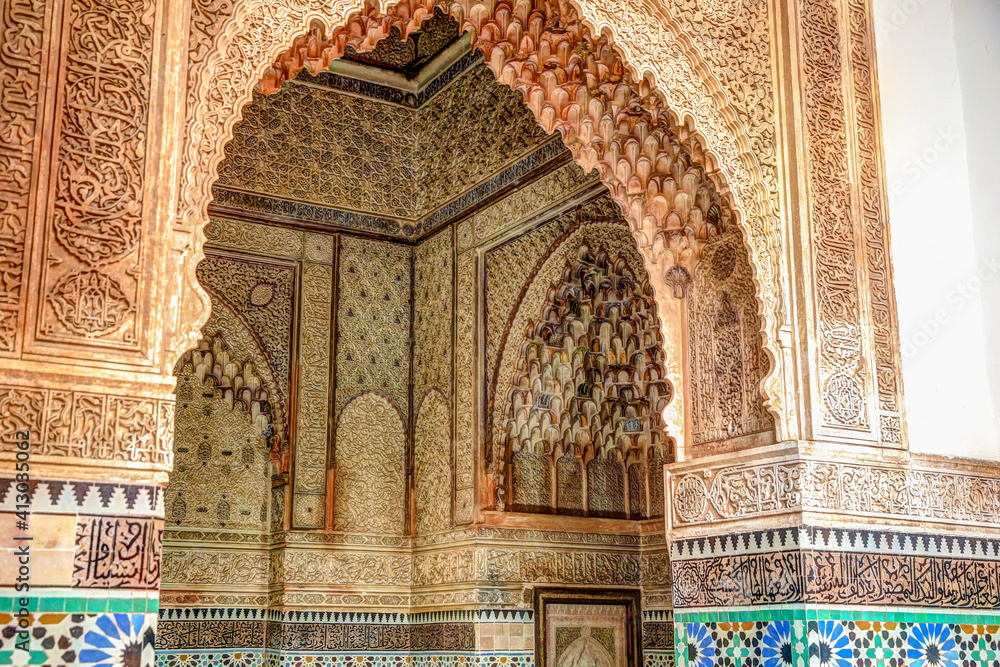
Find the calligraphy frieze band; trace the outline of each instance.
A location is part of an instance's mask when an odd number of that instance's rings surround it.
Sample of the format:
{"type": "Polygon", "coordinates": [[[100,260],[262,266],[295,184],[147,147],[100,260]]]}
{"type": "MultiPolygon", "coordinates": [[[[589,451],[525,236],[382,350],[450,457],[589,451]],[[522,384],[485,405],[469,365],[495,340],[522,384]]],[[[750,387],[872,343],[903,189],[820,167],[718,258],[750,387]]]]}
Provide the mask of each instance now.
{"type": "Polygon", "coordinates": [[[724,607],[781,604],[818,604],[985,609],[1000,609],[1000,542],[951,536],[936,536],[867,531],[802,528],[741,534],[736,536],[681,541],[673,546],[672,574],[675,609],[702,607],[724,607]]]}
{"type": "Polygon", "coordinates": [[[117,394],[15,386],[3,384],[0,390],[0,453],[15,451],[13,436],[18,430],[32,432],[32,456],[52,456],[85,461],[114,461],[117,467],[154,467],[160,470],[168,470],[172,463],[174,400],[126,396],[117,394]]]}
{"type": "Polygon", "coordinates": [[[163,519],[135,517],[79,516],[77,520],[73,581],[74,588],[159,589],[162,548],[163,519]]]}
{"type": "MultiPolygon", "coordinates": [[[[200,650],[214,648],[262,648],[267,637],[268,648],[300,652],[323,651],[470,651],[475,649],[475,625],[479,622],[509,620],[503,612],[477,611],[440,612],[428,614],[337,612],[264,611],[254,609],[215,608],[211,609],[162,609],[159,615],[157,650],[200,650]]],[[[519,621],[531,620],[531,612],[519,612],[519,621]]]]}

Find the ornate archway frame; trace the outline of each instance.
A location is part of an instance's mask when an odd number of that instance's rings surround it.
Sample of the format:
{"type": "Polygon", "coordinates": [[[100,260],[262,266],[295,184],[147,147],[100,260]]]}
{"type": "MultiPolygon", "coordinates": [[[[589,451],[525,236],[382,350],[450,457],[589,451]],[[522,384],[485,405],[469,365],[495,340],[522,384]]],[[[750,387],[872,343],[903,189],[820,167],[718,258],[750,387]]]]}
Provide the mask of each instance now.
{"type": "MultiPolygon", "coordinates": [[[[778,440],[795,437],[794,406],[785,404],[788,357],[778,340],[788,303],[780,227],[775,207],[777,183],[752,150],[756,142],[692,39],[668,13],[647,0],[557,0],[576,11],[584,27],[614,47],[637,84],[648,91],[647,97],[661,100],[664,108],[652,113],[668,115],[698,151],[697,156],[731,206],[749,250],[763,326],[762,345],[770,360],[770,371],[760,387],[766,404],[775,417],[778,440]]],[[[226,144],[259,82],[275,75],[274,64],[281,54],[291,54],[293,68],[324,69],[343,47],[345,32],[341,31],[339,48],[323,41],[364,9],[360,0],[245,0],[218,4],[199,1],[194,5],[188,49],[186,134],[182,152],[177,222],[193,238],[182,259],[181,292],[177,336],[170,351],[174,359],[194,344],[209,311],[209,298],[196,282],[195,267],[201,259],[208,206],[226,144]]],[[[480,3],[468,0],[405,0],[381,10],[387,20],[370,22],[367,35],[350,34],[351,43],[364,51],[386,34],[389,22],[412,30],[427,13],[427,7],[444,7],[460,20],[461,29],[474,32],[474,49],[487,41],[478,31],[482,20],[504,3],[480,3]]],[[[670,289],[661,260],[668,251],[668,240],[645,235],[623,199],[631,184],[619,183],[617,198],[631,224],[655,288],[661,294],[670,289]]],[[[528,105],[542,118],[547,101],[527,99],[528,105]]],[[[588,169],[596,165],[594,159],[574,149],[574,156],[588,169]]],[[[544,5],[546,0],[522,1],[516,7],[544,5]]],[[[487,59],[495,72],[504,65],[487,59]]],[[[601,172],[609,183],[608,169],[601,172]]]]}

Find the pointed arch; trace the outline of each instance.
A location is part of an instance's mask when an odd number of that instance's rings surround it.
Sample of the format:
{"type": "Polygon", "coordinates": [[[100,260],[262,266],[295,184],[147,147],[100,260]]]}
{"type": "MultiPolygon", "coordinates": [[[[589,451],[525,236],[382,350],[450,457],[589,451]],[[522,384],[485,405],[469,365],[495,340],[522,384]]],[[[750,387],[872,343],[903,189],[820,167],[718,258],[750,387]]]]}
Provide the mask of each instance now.
{"type": "Polygon", "coordinates": [[[178,225],[192,236],[181,254],[183,284],[174,354],[194,345],[197,329],[208,314],[208,297],[198,286],[193,269],[202,256],[202,233],[223,148],[258,82],[268,91],[304,67],[318,73],[349,46],[368,51],[395,26],[406,36],[438,7],[458,19],[499,79],[520,91],[545,129],[558,129],[583,167],[597,169],[624,210],[657,291],[678,293],[686,288],[702,244],[720,223],[737,227],[748,245],[762,322],[764,349],[771,361],[760,391],[777,418],[779,435],[787,431],[783,392],[784,362],[777,341],[784,299],[781,278],[781,243],[769,181],[752,149],[755,141],[725,95],[722,86],[679,23],[662,9],[655,9],[638,0],[610,3],[599,0],[514,0],[484,3],[467,0],[404,0],[383,10],[376,4],[335,0],[242,0],[213,16],[207,4],[192,27],[188,68],[187,129],[182,159],[178,225]],[[713,183],[725,204],[716,220],[693,204],[700,192],[686,192],[683,173],[693,166],[713,183]]]}

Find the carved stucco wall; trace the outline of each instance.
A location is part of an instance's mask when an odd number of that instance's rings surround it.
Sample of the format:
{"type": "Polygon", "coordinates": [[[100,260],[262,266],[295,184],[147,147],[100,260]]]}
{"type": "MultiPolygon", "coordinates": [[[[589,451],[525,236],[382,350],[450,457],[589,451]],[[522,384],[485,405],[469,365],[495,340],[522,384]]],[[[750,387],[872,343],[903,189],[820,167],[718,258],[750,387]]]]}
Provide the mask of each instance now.
{"type": "Polygon", "coordinates": [[[451,420],[447,402],[438,391],[430,391],[424,400],[417,415],[414,437],[414,474],[416,498],[415,507],[416,534],[426,534],[451,529],[453,465],[452,458],[451,420]]]}
{"type": "Polygon", "coordinates": [[[299,485],[310,482],[310,470],[321,471],[316,495],[325,506],[328,387],[334,237],[216,217],[205,232],[213,252],[199,268],[199,277],[214,296],[213,312],[203,329],[200,346],[184,355],[178,365],[178,398],[182,413],[175,423],[175,449],[180,465],[167,488],[163,604],[194,600],[206,605],[232,599],[247,604],[266,604],[266,545],[270,534],[285,529],[289,473],[299,485]],[[224,493],[230,506],[228,522],[218,519],[218,504],[224,493]],[[249,469],[245,440],[253,434],[258,447],[249,469]],[[290,387],[296,385],[299,411],[288,414],[290,387]],[[210,458],[203,462],[199,446],[208,435],[210,458]],[[296,458],[291,471],[293,454],[311,451],[316,454],[296,458]],[[287,442],[294,422],[296,442],[287,442]],[[186,514],[173,514],[182,506],[186,514]],[[261,507],[270,509],[262,517],[261,507]]]}
{"type": "Polygon", "coordinates": [[[760,387],[768,369],[768,361],[760,345],[760,323],[749,264],[741,237],[731,232],[707,244],[687,299],[689,410],[691,418],[691,443],[694,456],[711,449],[712,453],[773,442],[773,419],[764,406],[760,387]]]}
{"type": "Polygon", "coordinates": [[[544,141],[546,134],[519,95],[507,86],[500,84],[485,65],[477,65],[434,97],[417,112],[416,213],[423,215],[459,196],[462,192],[499,171],[501,167],[544,141]]]}
{"type": "MultiPolygon", "coordinates": [[[[494,506],[509,507],[507,457],[510,416],[526,399],[512,405],[512,391],[519,395],[523,390],[517,388],[518,369],[525,373],[533,361],[523,359],[525,330],[537,324],[550,291],[562,281],[562,273],[584,244],[593,252],[605,252],[611,257],[623,257],[638,277],[646,274],[633,241],[615,204],[605,197],[557,216],[489,250],[486,255],[486,378],[490,444],[486,449],[488,472],[494,479],[494,506]],[[509,266],[529,267],[527,278],[510,279],[509,266]]],[[[739,309],[739,344],[741,365],[722,374],[729,384],[717,382],[717,373],[731,356],[714,354],[708,363],[691,350],[692,368],[701,374],[695,384],[703,403],[712,404],[714,413],[697,418],[696,429],[704,427],[705,420],[718,420],[718,406],[738,396],[733,432],[723,437],[766,432],[772,422],[763,408],[759,388],[765,365],[753,295],[750,289],[745,247],[738,235],[731,232],[706,245],[706,250],[713,258],[718,248],[727,248],[726,256],[734,261],[722,281],[716,281],[700,267],[693,294],[685,299],[692,316],[706,310],[739,309]]],[[[533,426],[515,421],[515,433],[527,427],[527,439],[536,450],[520,448],[512,474],[531,473],[547,486],[539,492],[548,497],[557,481],[548,480],[559,467],[552,446],[559,438],[547,438],[539,421],[537,437],[530,436],[533,426]],[[551,440],[546,450],[549,461],[537,447],[544,440],[551,440]]],[[[623,498],[627,491],[623,466],[632,463],[621,460],[615,463],[601,462],[595,465],[594,480],[623,498]]],[[[690,344],[717,345],[716,318],[690,317],[688,331],[690,344]]],[[[649,452],[663,460],[672,457],[661,447],[649,452]]],[[[624,500],[606,512],[625,513],[624,500]]],[[[647,492],[629,488],[628,492],[643,498],[647,492]]]]}
{"type": "Polygon", "coordinates": [[[366,97],[350,95],[335,90],[295,81],[289,84],[278,94],[267,96],[255,92],[254,101],[244,109],[243,120],[235,127],[233,139],[226,145],[226,157],[219,168],[218,186],[276,197],[397,217],[410,217],[415,209],[414,154],[416,135],[412,109],[366,97]],[[373,143],[373,136],[378,136],[378,144],[373,143]]]}
{"type": "Polygon", "coordinates": [[[283,470],[289,453],[286,417],[291,362],[292,306],[296,290],[295,269],[291,266],[212,254],[199,266],[199,278],[217,300],[198,348],[184,355],[178,363],[174,436],[175,480],[168,488],[165,504],[169,529],[180,534],[189,529],[221,529],[225,531],[260,532],[267,531],[272,458],[275,472],[283,470]]]}
{"type": "MultiPolygon", "coordinates": [[[[448,541],[452,525],[474,522],[478,498],[488,499],[493,482],[487,472],[507,465],[481,430],[507,408],[511,381],[527,328],[545,310],[546,296],[585,245],[609,255],[607,270],[619,280],[635,281],[634,294],[644,300],[630,332],[616,332],[605,352],[628,356],[628,349],[658,350],[657,318],[641,256],[618,206],[600,192],[599,178],[573,163],[542,164],[535,175],[473,214],[412,246],[342,233],[304,233],[220,217],[206,231],[211,245],[224,250],[283,258],[301,276],[292,311],[297,319],[287,364],[299,384],[290,494],[280,483],[272,494],[271,531],[314,541],[302,529],[333,527],[334,535],[314,538],[331,545],[326,564],[335,569],[370,560],[370,574],[354,573],[350,584],[389,587],[378,594],[406,601],[398,586],[473,582],[480,567],[490,581],[535,580],[531,564],[506,572],[508,556],[494,548],[479,565],[473,552],[424,553],[448,541]],[[391,558],[402,558],[412,545],[413,571],[404,576],[391,558]],[[359,546],[379,543],[388,549],[379,557],[360,555],[359,546]],[[480,416],[483,405],[491,407],[484,425],[480,416]]],[[[361,186],[351,175],[341,184],[334,176],[340,168],[361,170],[372,162],[318,164],[326,157],[369,148],[373,160],[394,160],[394,169],[409,158],[386,156],[387,143],[363,144],[373,125],[357,118],[358,97],[298,80],[273,97],[257,97],[227,154],[219,187],[222,217],[238,209],[251,219],[261,212],[233,193],[248,189],[264,195],[396,217],[385,205],[387,193],[355,193],[356,188],[385,189],[381,173],[361,186]],[[299,95],[323,98],[303,102],[303,119],[289,119],[299,95]],[[310,163],[299,180],[289,176],[297,159],[310,163]],[[340,113],[338,98],[348,119],[325,120],[340,113]],[[326,129],[348,134],[333,138],[326,129]]],[[[453,81],[413,114],[426,169],[415,169],[411,186],[427,204],[412,219],[490,179],[526,154],[551,144],[517,94],[495,82],[481,64],[453,81]]],[[[597,516],[655,517],[663,510],[662,465],[670,459],[670,444],[657,418],[669,391],[657,359],[650,357],[642,366],[636,397],[618,390],[616,398],[634,405],[604,406],[613,413],[589,440],[632,439],[636,447],[582,448],[575,475],[553,476],[548,490],[588,489],[587,513],[597,516]],[[624,418],[650,421],[634,434],[624,418]]],[[[678,156],[685,215],[695,217],[707,235],[726,230],[728,218],[721,199],[690,156],[678,156]]],[[[325,567],[292,547],[275,561],[271,576],[296,573],[287,583],[323,584],[325,567]]],[[[629,575],[641,549],[637,542],[627,554],[606,554],[610,562],[623,557],[620,582],[638,586],[642,577],[629,575]]],[[[443,593],[419,592],[429,604],[445,603],[443,593]]],[[[666,585],[661,577],[650,576],[650,591],[666,585]]],[[[233,549],[229,557],[250,557],[248,550],[233,549]]],[[[663,545],[657,542],[646,555],[651,560],[663,545]]]]}
{"type": "MultiPolygon", "coordinates": [[[[317,331],[325,329],[337,360],[329,409],[337,414],[332,446],[333,515],[330,519],[336,538],[295,530],[284,532],[285,485],[273,492],[270,534],[282,534],[294,544],[279,552],[267,578],[290,585],[325,586],[334,572],[343,572],[345,586],[383,587],[376,604],[439,604],[466,599],[495,599],[497,604],[517,604],[518,597],[497,591],[442,594],[432,590],[443,583],[470,586],[479,578],[498,583],[546,579],[552,557],[579,557],[573,545],[550,544],[545,533],[530,536],[548,556],[527,557],[524,565],[512,565],[503,549],[441,550],[441,544],[468,539],[451,531],[453,514],[459,523],[472,521],[479,457],[476,407],[485,395],[477,384],[484,378],[477,363],[477,304],[486,304],[476,254],[495,243],[495,238],[534,217],[562,220],[572,227],[574,197],[593,197],[596,181],[571,163],[525,185],[453,228],[445,229],[412,248],[377,240],[307,233],[217,217],[207,232],[214,249],[234,256],[267,252],[270,263],[288,262],[305,276],[310,268],[335,266],[335,283],[327,288],[335,311],[313,319],[317,331]],[[332,550],[319,560],[308,550],[313,543],[329,543],[332,550]],[[408,490],[406,452],[412,436],[412,487],[408,490]],[[359,545],[381,544],[378,555],[358,553],[359,545]],[[415,538],[405,537],[411,517],[410,506],[415,538]],[[410,386],[409,356],[411,343],[414,362],[410,386]],[[412,296],[412,342],[408,332],[412,296]]],[[[258,562],[262,543],[246,531],[223,534],[217,526],[183,533],[173,529],[168,540],[170,575],[165,604],[187,604],[193,590],[202,604],[223,599],[259,600],[258,562]],[[218,573],[204,576],[185,565],[196,553],[198,563],[214,562],[218,573]]],[[[638,581],[639,543],[578,563],[591,574],[559,574],[560,580],[599,583],[605,566],[620,569],[617,581],[638,581]]],[[[298,358],[288,363],[299,376],[318,364],[303,362],[303,328],[307,328],[306,283],[291,301],[298,303],[298,358]]],[[[291,481],[297,495],[302,467],[324,466],[326,453],[304,456],[305,448],[295,449],[291,481]]],[[[524,279],[524,269],[518,261],[496,275],[506,283],[524,279]]],[[[295,606],[307,599],[288,591],[282,597],[295,606]]],[[[346,598],[331,595],[323,598],[336,607],[349,603],[346,598]]],[[[300,406],[297,423],[318,410],[300,406]]],[[[614,207],[597,206],[598,215],[615,215],[614,207]]],[[[224,329],[213,317],[205,331],[224,329]]],[[[621,228],[623,242],[632,242],[625,227],[621,228]]],[[[500,539],[520,539],[504,533],[500,539]]]]}
{"type": "Polygon", "coordinates": [[[340,255],[337,303],[337,373],[334,414],[337,419],[348,401],[364,391],[376,391],[386,396],[405,421],[408,417],[409,355],[411,304],[411,251],[407,246],[343,236],[340,255]]]}
{"type": "Polygon", "coordinates": [[[235,354],[221,337],[205,341],[204,351],[197,351],[179,361],[175,421],[175,482],[169,485],[165,499],[167,525],[172,528],[224,529],[251,532],[267,531],[270,488],[269,448],[266,436],[271,430],[270,423],[253,403],[245,404],[238,398],[236,403],[229,397],[244,387],[250,390],[264,383],[259,378],[245,373],[235,374],[234,379],[223,375],[224,382],[217,384],[212,367],[228,370],[237,365],[235,354]]]}
{"type": "Polygon", "coordinates": [[[402,535],[406,530],[405,475],[406,439],[403,421],[399,413],[386,398],[368,391],[355,398],[344,409],[339,416],[335,454],[334,528],[345,531],[379,533],[402,535]]]}
{"type": "Polygon", "coordinates": [[[416,410],[413,443],[413,465],[415,500],[415,529],[418,535],[451,528],[453,499],[453,423],[452,412],[454,347],[456,334],[453,322],[455,291],[453,230],[449,227],[418,245],[414,252],[413,373],[412,384],[413,404],[416,410]]]}

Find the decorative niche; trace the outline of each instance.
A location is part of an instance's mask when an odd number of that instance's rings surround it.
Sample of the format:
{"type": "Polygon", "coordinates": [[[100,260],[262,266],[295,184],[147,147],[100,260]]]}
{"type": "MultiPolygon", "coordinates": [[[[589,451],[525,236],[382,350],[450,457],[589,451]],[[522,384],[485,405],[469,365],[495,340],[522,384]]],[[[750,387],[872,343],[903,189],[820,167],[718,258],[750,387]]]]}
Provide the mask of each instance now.
{"type": "Polygon", "coordinates": [[[661,413],[673,396],[673,387],[665,378],[663,359],[664,351],[656,306],[648,280],[640,279],[625,259],[581,244],[574,258],[566,264],[558,283],[551,286],[537,319],[527,326],[504,419],[509,481],[511,511],[619,518],[643,519],[662,516],[663,498],[662,466],[672,456],[672,444],[666,433],[661,413]]]}

